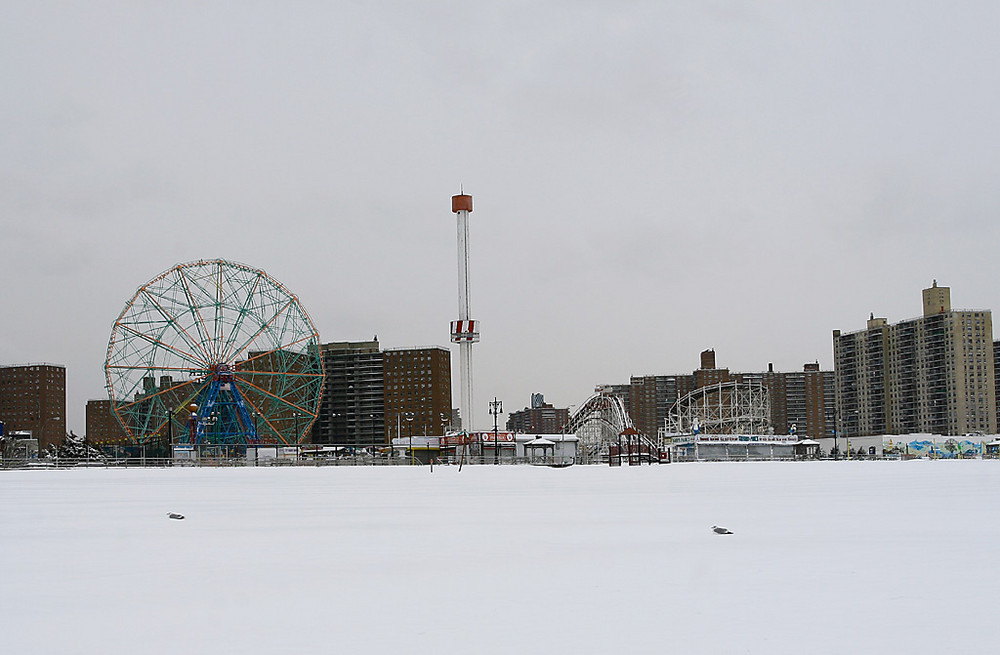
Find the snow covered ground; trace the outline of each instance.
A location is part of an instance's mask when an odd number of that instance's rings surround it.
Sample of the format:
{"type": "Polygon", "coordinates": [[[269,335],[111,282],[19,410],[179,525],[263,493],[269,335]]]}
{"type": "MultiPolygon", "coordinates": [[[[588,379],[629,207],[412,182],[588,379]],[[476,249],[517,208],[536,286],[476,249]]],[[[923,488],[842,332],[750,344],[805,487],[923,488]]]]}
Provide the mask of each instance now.
{"type": "Polygon", "coordinates": [[[935,461],[681,464],[628,468],[436,467],[227,469],[4,471],[0,473],[0,646],[5,653],[619,653],[995,653],[1000,521],[1000,461],[935,461]],[[713,523],[733,529],[732,536],[715,535],[713,523]],[[183,522],[166,518],[170,511],[185,514],[183,522]]]}

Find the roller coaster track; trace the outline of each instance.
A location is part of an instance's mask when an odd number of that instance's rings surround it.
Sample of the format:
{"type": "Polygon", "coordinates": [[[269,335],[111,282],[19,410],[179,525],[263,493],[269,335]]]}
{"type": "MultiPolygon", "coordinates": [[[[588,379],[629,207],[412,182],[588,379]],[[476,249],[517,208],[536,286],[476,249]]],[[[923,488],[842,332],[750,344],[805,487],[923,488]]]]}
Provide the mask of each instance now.
{"type": "Polygon", "coordinates": [[[604,392],[597,392],[590,397],[574,411],[562,432],[576,435],[579,440],[580,451],[577,457],[581,463],[595,463],[601,461],[607,461],[608,457],[621,455],[627,457],[626,452],[646,461],[660,461],[660,450],[654,441],[647,436],[637,432],[620,396],[604,392]]]}

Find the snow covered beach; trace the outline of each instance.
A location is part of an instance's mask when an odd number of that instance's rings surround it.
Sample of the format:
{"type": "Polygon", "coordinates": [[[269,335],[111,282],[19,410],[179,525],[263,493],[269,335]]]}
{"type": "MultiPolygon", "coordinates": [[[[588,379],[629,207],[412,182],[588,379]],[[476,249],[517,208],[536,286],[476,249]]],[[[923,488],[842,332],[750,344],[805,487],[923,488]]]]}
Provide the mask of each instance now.
{"type": "Polygon", "coordinates": [[[979,460],[922,461],[706,463],[616,468],[464,467],[299,468],[0,471],[0,640],[10,653],[568,653],[896,653],[991,652],[996,649],[993,605],[1000,583],[995,557],[1000,529],[1000,462],[979,460]],[[715,535],[712,525],[727,526],[734,535],[715,535]],[[168,511],[184,514],[185,520],[169,520],[168,511]]]}

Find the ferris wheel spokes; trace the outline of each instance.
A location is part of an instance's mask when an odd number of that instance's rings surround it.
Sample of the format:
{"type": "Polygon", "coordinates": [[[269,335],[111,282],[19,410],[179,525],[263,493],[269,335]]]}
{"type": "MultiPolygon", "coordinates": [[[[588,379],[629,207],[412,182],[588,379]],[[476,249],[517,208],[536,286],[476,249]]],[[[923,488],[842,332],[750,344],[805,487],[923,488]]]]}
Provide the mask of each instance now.
{"type": "Polygon", "coordinates": [[[123,330],[131,333],[136,337],[148,343],[153,349],[162,348],[173,352],[184,359],[200,367],[206,365],[205,361],[200,359],[195,355],[179,349],[152,336],[139,331],[128,324],[120,324],[115,327],[119,327],[123,330]]]}
{"type": "Polygon", "coordinates": [[[157,300],[153,293],[147,289],[142,290],[156,308],[166,323],[166,325],[171,327],[178,336],[181,336],[183,341],[196,350],[200,350],[206,359],[210,359],[210,354],[205,349],[201,343],[194,339],[182,325],[178,321],[176,316],[167,312],[157,300]]]}
{"type": "Polygon", "coordinates": [[[116,320],[108,348],[105,372],[113,408],[132,439],[140,443],[152,439],[168,425],[178,426],[178,408],[191,407],[187,423],[187,441],[238,445],[262,441],[257,422],[271,441],[281,443],[298,442],[316,418],[324,375],[318,335],[296,297],[262,271],[223,260],[203,260],[173,267],[141,287],[116,320]],[[172,379],[186,375],[191,378],[175,385],[172,379]]]}

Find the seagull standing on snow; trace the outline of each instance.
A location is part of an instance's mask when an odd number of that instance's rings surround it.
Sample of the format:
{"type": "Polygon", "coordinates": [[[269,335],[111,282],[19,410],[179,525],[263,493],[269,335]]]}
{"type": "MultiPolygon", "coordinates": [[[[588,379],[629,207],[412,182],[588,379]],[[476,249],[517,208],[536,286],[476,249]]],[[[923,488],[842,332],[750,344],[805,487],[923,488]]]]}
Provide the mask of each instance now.
{"type": "Polygon", "coordinates": [[[717,534],[720,534],[724,535],[729,534],[735,534],[724,527],[716,526],[712,526],[713,531],[717,534]]]}
{"type": "Polygon", "coordinates": [[[185,518],[184,515],[177,513],[172,512],[168,513],[168,518],[172,519],[181,520],[185,518]]]}

